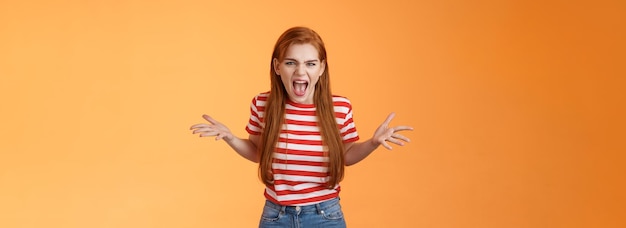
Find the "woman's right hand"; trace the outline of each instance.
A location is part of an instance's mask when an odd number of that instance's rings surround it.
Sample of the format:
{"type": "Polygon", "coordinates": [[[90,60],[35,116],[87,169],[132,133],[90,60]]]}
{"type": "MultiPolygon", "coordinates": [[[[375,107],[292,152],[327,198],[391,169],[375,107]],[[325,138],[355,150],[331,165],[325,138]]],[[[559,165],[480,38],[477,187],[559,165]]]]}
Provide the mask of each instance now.
{"type": "Polygon", "coordinates": [[[192,134],[199,134],[200,137],[204,137],[215,136],[215,140],[223,139],[228,142],[234,138],[234,137],[228,127],[217,121],[205,114],[203,118],[209,122],[207,123],[202,123],[196,124],[191,126],[190,130],[193,130],[192,134]]]}

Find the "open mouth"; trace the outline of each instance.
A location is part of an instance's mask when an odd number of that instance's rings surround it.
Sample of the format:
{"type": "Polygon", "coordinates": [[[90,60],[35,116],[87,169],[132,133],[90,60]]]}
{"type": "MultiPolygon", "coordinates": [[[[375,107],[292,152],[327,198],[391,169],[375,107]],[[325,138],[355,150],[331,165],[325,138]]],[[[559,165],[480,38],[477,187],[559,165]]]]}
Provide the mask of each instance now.
{"type": "Polygon", "coordinates": [[[295,80],[297,81],[293,81],[293,90],[296,96],[304,96],[305,94],[309,83],[307,81],[301,80],[295,80]]]}

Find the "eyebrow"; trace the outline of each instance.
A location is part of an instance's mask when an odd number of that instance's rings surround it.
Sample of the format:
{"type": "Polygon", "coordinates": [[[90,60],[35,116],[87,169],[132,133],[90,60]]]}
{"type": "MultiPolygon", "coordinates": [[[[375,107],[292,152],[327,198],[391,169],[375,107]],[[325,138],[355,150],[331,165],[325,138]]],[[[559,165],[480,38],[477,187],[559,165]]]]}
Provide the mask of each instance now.
{"type": "MultiPolygon", "coordinates": [[[[286,61],[286,60],[298,62],[296,59],[290,58],[286,58],[282,61],[286,61]]],[[[319,60],[317,59],[313,60],[308,60],[304,61],[305,63],[310,62],[319,62],[319,60]]]]}

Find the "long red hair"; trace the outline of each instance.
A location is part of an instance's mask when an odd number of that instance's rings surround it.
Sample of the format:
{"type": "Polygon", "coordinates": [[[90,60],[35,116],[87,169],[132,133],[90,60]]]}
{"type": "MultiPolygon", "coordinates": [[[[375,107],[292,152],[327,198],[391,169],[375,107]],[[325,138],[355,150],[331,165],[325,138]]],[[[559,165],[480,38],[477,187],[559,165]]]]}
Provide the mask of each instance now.
{"type": "Polygon", "coordinates": [[[322,75],[315,86],[314,102],[318,124],[322,138],[323,144],[328,150],[324,152],[329,159],[327,165],[329,178],[327,184],[327,188],[333,188],[343,179],[344,173],[344,152],[345,150],[335,117],[331,90],[330,85],[328,64],[325,46],[320,36],[314,30],[304,27],[294,27],[287,30],[280,36],[275,45],[270,63],[270,72],[271,90],[265,107],[264,126],[259,147],[259,174],[262,182],[268,185],[272,185],[273,181],[272,165],[273,159],[273,155],[285,117],[285,106],[288,99],[288,95],[280,77],[274,69],[273,60],[276,59],[281,63],[287,50],[293,44],[311,44],[317,49],[319,56],[319,60],[325,62],[324,66],[325,68],[322,75]]]}

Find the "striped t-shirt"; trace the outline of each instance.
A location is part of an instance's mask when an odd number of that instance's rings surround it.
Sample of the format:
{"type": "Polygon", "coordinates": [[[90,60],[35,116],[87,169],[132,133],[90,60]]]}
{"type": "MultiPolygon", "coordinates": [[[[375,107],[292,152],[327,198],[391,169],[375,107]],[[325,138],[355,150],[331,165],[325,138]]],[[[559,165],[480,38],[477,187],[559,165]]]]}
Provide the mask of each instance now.
{"type": "MultiPolygon", "coordinates": [[[[324,148],[316,117],[314,104],[300,104],[288,100],[285,108],[286,116],[273,157],[272,169],[274,181],[272,186],[266,186],[265,197],[269,200],[280,205],[301,206],[314,204],[337,197],[340,191],[340,185],[336,186],[332,189],[328,189],[325,184],[329,179],[327,169],[328,156],[324,156],[324,148]]],[[[341,136],[344,143],[355,142],[359,139],[352,116],[352,108],[349,100],[345,97],[333,96],[333,102],[336,119],[341,136]]],[[[266,92],[258,95],[253,98],[251,106],[251,115],[246,130],[253,135],[260,135],[262,131],[265,105],[270,93],[266,92]]]]}

